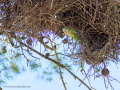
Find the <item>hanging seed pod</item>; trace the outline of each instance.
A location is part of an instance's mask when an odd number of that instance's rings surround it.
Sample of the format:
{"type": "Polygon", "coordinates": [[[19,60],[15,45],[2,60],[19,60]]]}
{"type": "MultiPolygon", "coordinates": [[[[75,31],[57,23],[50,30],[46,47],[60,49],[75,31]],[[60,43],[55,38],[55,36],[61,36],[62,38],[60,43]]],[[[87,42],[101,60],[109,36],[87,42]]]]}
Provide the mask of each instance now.
{"type": "Polygon", "coordinates": [[[109,74],[109,70],[104,68],[103,70],[102,68],[102,75],[104,76],[108,76],[109,74]]]}
{"type": "Polygon", "coordinates": [[[49,41],[46,41],[45,44],[49,43],[49,41]]]}
{"type": "Polygon", "coordinates": [[[2,50],[6,49],[6,46],[2,47],[1,51],[2,50]]]}
{"type": "Polygon", "coordinates": [[[68,42],[69,45],[72,45],[72,42],[68,42]]]}
{"type": "Polygon", "coordinates": [[[59,32],[56,32],[57,35],[61,38],[65,37],[64,36],[64,34],[59,32]]]}
{"type": "Polygon", "coordinates": [[[5,47],[2,51],[2,53],[6,53],[7,51],[5,47]]]}
{"type": "Polygon", "coordinates": [[[22,36],[21,39],[24,40],[27,38],[24,36],[22,36]]]}
{"type": "Polygon", "coordinates": [[[66,40],[65,38],[62,42],[65,44],[68,42],[67,38],[66,40]]]}
{"type": "Polygon", "coordinates": [[[38,41],[43,43],[43,37],[38,37],[38,41]]]}
{"type": "Polygon", "coordinates": [[[0,35],[3,35],[5,33],[2,31],[0,31],[0,35]]]}
{"type": "Polygon", "coordinates": [[[46,55],[46,58],[48,58],[50,53],[46,53],[45,57],[46,55]]]}
{"type": "Polygon", "coordinates": [[[56,45],[54,45],[55,50],[56,49],[56,45]]]}
{"type": "Polygon", "coordinates": [[[30,39],[28,39],[27,42],[28,45],[32,45],[32,40],[30,39]]]}

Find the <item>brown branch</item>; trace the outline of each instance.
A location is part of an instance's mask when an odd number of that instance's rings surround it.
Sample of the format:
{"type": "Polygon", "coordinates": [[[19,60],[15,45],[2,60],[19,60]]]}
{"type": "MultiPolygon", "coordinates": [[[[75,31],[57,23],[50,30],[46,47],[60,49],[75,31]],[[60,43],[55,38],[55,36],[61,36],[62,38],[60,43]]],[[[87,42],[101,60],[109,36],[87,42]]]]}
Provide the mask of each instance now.
{"type": "Polygon", "coordinates": [[[68,67],[66,66],[65,66],[59,63],[52,59],[48,57],[47,57],[44,55],[40,53],[34,49],[32,48],[20,41],[20,45],[21,44],[25,46],[29,49],[33,51],[39,55],[45,58],[46,59],[47,59],[53,62],[58,65],[59,65],[64,68],[64,67],[68,67]]]}
{"type": "Polygon", "coordinates": [[[52,0],[50,10],[52,9],[53,4],[53,0],[52,0]]]}
{"type": "Polygon", "coordinates": [[[37,39],[38,38],[36,38],[42,45],[51,50],[52,50],[54,49],[50,47],[43,42],[43,38],[46,38],[43,36],[37,39]]]}
{"type": "Polygon", "coordinates": [[[84,84],[89,90],[93,90],[88,86],[80,79],[75,75],[68,69],[65,67],[63,68],[65,69],[72,75],[73,75],[75,79],[77,78],[80,82],[84,84]]]}
{"type": "Polygon", "coordinates": [[[14,44],[12,40],[11,35],[6,31],[8,30],[3,29],[4,32],[8,38],[10,43],[12,46],[13,48],[14,44]]]}
{"type": "MultiPolygon", "coordinates": [[[[57,58],[57,62],[60,63],[59,60],[58,55],[55,48],[54,47],[50,38],[46,37],[45,38],[49,39],[50,42],[52,47],[55,52],[55,54],[57,58]]],[[[65,90],[67,90],[63,79],[61,69],[59,65],[58,65],[60,73],[60,76],[62,80],[62,82],[64,86],[65,90]]]]}
{"type": "Polygon", "coordinates": [[[67,70],[66,66],[63,65],[58,62],[57,62],[54,60],[48,57],[47,57],[44,55],[40,53],[34,49],[32,48],[20,41],[20,45],[21,44],[25,46],[29,49],[33,51],[39,55],[45,58],[46,59],[47,59],[53,62],[59,66],[60,66],[65,69],[72,75],[75,77],[73,78],[76,78],[82,83],[90,90],[92,89],[87,85],[80,79],[75,75],[68,69],[67,70]]]}

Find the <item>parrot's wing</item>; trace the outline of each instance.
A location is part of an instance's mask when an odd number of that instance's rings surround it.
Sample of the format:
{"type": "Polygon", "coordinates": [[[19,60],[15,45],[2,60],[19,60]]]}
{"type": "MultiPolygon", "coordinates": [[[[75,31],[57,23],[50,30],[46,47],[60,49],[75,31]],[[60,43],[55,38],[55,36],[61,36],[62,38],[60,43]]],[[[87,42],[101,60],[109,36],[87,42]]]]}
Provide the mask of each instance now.
{"type": "Polygon", "coordinates": [[[78,41],[79,41],[79,40],[85,43],[87,43],[87,42],[80,38],[76,35],[74,33],[73,38],[78,41]]]}
{"type": "Polygon", "coordinates": [[[67,27],[65,27],[65,29],[70,31],[75,34],[77,33],[74,29],[67,27]]]}

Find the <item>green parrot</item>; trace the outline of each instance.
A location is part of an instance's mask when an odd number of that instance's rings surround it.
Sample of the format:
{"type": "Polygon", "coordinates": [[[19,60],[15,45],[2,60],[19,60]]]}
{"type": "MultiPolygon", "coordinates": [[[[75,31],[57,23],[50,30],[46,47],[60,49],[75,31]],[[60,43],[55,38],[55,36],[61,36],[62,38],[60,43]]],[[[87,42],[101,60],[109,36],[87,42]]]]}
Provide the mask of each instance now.
{"type": "Polygon", "coordinates": [[[87,43],[87,42],[80,38],[76,35],[77,32],[75,30],[68,27],[65,27],[62,29],[64,33],[68,35],[68,36],[73,38],[78,41],[80,40],[81,41],[85,43],[87,43]]]}

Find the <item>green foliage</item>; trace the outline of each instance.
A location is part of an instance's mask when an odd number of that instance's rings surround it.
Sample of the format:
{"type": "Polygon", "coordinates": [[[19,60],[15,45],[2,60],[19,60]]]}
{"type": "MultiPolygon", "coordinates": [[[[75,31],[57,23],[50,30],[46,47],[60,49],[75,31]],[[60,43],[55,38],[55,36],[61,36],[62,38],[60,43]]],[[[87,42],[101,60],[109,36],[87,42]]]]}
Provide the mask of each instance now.
{"type": "Polygon", "coordinates": [[[6,53],[7,52],[6,48],[2,50],[2,53],[6,53]]]}
{"type": "Polygon", "coordinates": [[[17,58],[18,57],[22,54],[20,53],[16,53],[15,57],[17,58]]]}
{"type": "Polygon", "coordinates": [[[13,64],[12,62],[11,67],[13,71],[13,72],[18,73],[19,73],[19,71],[18,67],[14,62],[13,64]]]}
{"type": "Polygon", "coordinates": [[[24,36],[22,36],[21,39],[24,40],[27,38],[24,36]]]}
{"type": "Polygon", "coordinates": [[[55,65],[54,64],[53,69],[57,69],[57,67],[59,66],[55,65]]]}
{"type": "Polygon", "coordinates": [[[54,79],[50,78],[47,78],[47,81],[52,81],[54,79]]]}
{"type": "Polygon", "coordinates": [[[0,79],[0,84],[2,84],[7,83],[5,81],[1,80],[0,79]]]}
{"type": "Polygon", "coordinates": [[[39,64],[34,63],[30,65],[31,70],[35,70],[36,71],[38,67],[42,67],[41,66],[40,62],[39,64]]]}

